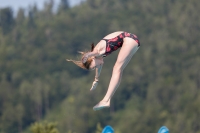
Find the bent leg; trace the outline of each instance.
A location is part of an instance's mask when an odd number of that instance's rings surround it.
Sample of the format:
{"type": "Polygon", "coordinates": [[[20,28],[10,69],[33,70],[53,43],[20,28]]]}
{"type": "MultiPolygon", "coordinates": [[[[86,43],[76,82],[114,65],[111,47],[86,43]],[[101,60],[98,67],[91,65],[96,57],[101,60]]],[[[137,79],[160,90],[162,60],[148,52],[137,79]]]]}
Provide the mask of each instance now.
{"type": "Polygon", "coordinates": [[[110,100],[114,94],[118,87],[120,83],[124,68],[125,68],[131,59],[132,57],[138,49],[138,45],[135,41],[130,38],[127,38],[125,42],[124,42],[122,47],[120,51],[116,62],[113,69],[112,75],[109,86],[107,92],[102,101],[93,108],[94,110],[98,110],[103,108],[111,106],[110,105],[110,100]]]}

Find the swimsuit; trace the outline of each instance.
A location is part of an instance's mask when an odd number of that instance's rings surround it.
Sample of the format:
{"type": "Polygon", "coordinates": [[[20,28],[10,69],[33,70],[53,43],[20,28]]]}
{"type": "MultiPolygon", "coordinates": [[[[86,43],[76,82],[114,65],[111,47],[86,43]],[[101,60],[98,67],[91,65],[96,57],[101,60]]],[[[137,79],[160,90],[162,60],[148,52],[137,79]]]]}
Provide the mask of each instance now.
{"type": "Polygon", "coordinates": [[[140,43],[139,40],[136,35],[126,32],[124,32],[119,35],[111,39],[101,39],[106,41],[106,49],[104,54],[103,55],[104,57],[113,52],[114,50],[115,52],[118,48],[122,47],[123,43],[123,39],[126,37],[129,37],[133,39],[138,43],[138,47],[140,47],[140,43]]]}

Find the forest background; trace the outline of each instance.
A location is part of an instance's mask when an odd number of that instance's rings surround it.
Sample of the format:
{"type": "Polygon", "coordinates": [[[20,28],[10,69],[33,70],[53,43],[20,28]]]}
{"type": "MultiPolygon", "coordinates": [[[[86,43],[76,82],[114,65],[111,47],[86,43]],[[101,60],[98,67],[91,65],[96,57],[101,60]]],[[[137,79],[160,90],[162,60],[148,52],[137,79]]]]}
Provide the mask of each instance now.
{"type": "Polygon", "coordinates": [[[156,0],[110,0],[106,1],[100,0],[87,0],[79,5],[74,7],[69,6],[67,0],[62,0],[57,12],[53,12],[53,0],[46,2],[44,9],[38,11],[37,6],[30,6],[28,13],[23,9],[19,10],[14,17],[11,7],[0,9],[0,133],[31,133],[30,129],[31,125],[37,122],[47,121],[47,123],[56,122],[59,133],[97,133],[102,126],[110,125],[115,129],[116,133],[139,133],[143,132],[148,133],[155,133],[160,126],[164,125],[168,127],[171,133],[200,133],[200,51],[200,4],[199,0],[170,0],[166,1],[156,0]],[[100,78],[99,84],[96,90],[92,92],[89,91],[94,78],[94,72],[89,72],[77,67],[73,63],[66,62],[65,58],[79,59],[79,55],[76,51],[84,51],[89,50],[92,42],[96,43],[109,33],[119,31],[127,31],[135,34],[140,38],[141,46],[124,71],[123,78],[120,85],[111,102],[111,108],[93,112],[92,107],[102,99],[106,92],[112,72],[112,68],[116,60],[118,52],[112,54],[105,58],[105,63],[100,78]]]}

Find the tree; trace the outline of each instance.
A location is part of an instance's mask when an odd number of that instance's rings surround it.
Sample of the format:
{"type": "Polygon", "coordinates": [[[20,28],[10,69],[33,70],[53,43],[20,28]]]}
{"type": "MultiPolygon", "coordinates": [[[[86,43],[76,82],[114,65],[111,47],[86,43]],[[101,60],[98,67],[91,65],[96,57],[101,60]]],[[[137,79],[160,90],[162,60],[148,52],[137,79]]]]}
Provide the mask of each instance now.
{"type": "Polygon", "coordinates": [[[14,25],[13,11],[11,11],[13,10],[9,7],[1,9],[0,10],[0,24],[3,34],[5,34],[9,32],[10,32],[10,31],[14,25]]]}
{"type": "Polygon", "coordinates": [[[66,10],[70,8],[69,1],[67,0],[61,0],[59,5],[58,12],[61,12],[66,10]]]}
{"type": "Polygon", "coordinates": [[[46,122],[38,122],[40,123],[37,122],[32,124],[30,128],[31,132],[34,133],[59,133],[59,132],[56,126],[57,124],[54,122],[48,122],[44,121],[46,122]]]}
{"type": "Polygon", "coordinates": [[[24,9],[20,8],[18,11],[16,19],[17,23],[21,24],[24,20],[25,18],[24,9]]]}

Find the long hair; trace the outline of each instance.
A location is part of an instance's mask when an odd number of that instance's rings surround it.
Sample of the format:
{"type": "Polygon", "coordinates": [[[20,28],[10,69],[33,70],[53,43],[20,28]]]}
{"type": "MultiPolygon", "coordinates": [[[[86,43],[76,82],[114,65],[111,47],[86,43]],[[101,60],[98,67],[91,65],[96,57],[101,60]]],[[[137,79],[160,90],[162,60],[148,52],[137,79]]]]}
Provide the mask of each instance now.
{"type": "MultiPolygon", "coordinates": [[[[85,63],[82,63],[82,59],[81,61],[78,61],[70,59],[65,59],[70,62],[70,61],[77,65],[78,66],[84,69],[89,70],[91,62],[92,62],[92,58],[90,56],[85,63]]],[[[81,60],[83,57],[85,57],[83,56],[89,52],[86,52],[78,51],[78,53],[82,54],[81,60]]],[[[94,43],[92,43],[91,46],[91,53],[93,51],[94,47],[94,43]]]]}

